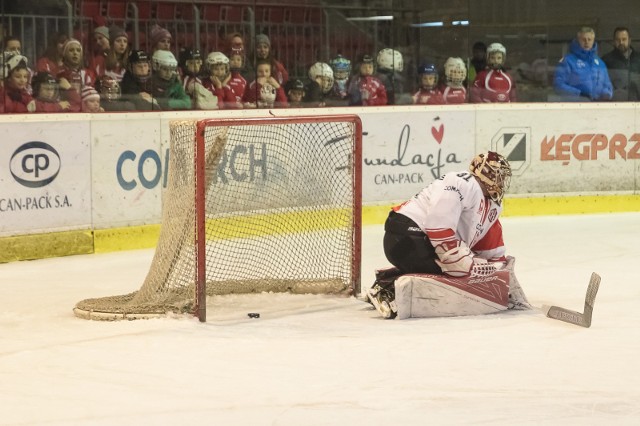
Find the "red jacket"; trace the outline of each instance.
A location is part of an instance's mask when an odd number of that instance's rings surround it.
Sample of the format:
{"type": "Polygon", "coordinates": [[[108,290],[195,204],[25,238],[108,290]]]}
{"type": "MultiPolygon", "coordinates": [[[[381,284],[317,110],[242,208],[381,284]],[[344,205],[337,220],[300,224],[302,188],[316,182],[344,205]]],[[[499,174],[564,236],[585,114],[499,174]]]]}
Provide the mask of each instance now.
{"type": "Polygon", "coordinates": [[[445,104],[461,104],[467,102],[467,92],[466,88],[462,87],[457,87],[445,86],[442,91],[445,104]]]}
{"type": "Polygon", "coordinates": [[[478,73],[472,86],[470,96],[471,102],[478,103],[503,103],[516,101],[516,91],[515,82],[511,76],[506,72],[502,70],[485,69],[478,73]]]}
{"type": "MultiPolygon", "coordinates": [[[[258,108],[270,107],[269,105],[261,105],[262,102],[265,102],[259,96],[263,89],[261,85],[254,80],[245,90],[243,98],[243,102],[257,104],[258,108]]],[[[287,99],[284,90],[281,85],[279,88],[275,90],[275,102],[271,107],[287,107],[287,99]]]]}
{"type": "Polygon", "coordinates": [[[5,88],[1,91],[3,104],[0,112],[9,113],[27,113],[35,111],[35,103],[31,95],[27,91],[26,89],[17,89],[10,87],[3,87],[5,88]],[[28,109],[31,108],[31,111],[28,109]]]}
{"type": "Polygon", "coordinates": [[[348,91],[350,99],[349,105],[373,106],[386,105],[388,101],[386,90],[384,85],[379,78],[369,75],[365,76],[357,76],[350,82],[348,91]]]}
{"type": "Polygon", "coordinates": [[[442,93],[437,89],[422,89],[422,88],[413,95],[414,104],[431,105],[441,105],[445,103],[442,93]]]}
{"type": "Polygon", "coordinates": [[[51,101],[47,101],[36,99],[35,102],[36,108],[36,112],[43,113],[51,113],[66,112],[70,109],[63,109],[61,105],[59,100],[51,101]]]}
{"type": "Polygon", "coordinates": [[[208,90],[216,96],[218,100],[218,105],[220,109],[224,109],[237,108],[236,103],[236,98],[232,90],[228,84],[220,88],[216,88],[214,84],[208,76],[202,80],[202,85],[208,90]]]}
{"type": "Polygon", "coordinates": [[[237,103],[241,103],[243,98],[247,83],[246,79],[237,71],[231,71],[231,78],[228,84],[235,97],[237,103]]]}

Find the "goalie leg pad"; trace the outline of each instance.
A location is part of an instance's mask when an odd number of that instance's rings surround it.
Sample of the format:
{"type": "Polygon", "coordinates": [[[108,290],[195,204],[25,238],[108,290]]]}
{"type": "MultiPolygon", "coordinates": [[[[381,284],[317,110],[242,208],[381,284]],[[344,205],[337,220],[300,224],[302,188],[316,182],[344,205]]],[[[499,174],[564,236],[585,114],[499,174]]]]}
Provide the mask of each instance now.
{"type": "Polygon", "coordinates": [[[413,274],[405,275],[397,279],[395,285],[396,293],[397,319],[478,315],[493,313],[507,310],[508,300],[509,273],[505,269],[490,276],[457,278],[442,275],[422,274],[413,274]]]}

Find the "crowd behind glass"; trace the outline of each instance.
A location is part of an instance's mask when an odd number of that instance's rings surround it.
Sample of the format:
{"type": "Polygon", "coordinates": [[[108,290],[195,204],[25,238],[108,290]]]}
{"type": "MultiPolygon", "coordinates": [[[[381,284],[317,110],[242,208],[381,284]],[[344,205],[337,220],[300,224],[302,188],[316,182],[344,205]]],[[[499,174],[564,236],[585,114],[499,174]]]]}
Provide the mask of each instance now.
{"type": "MultiPolygon", "coordinates": [[[[0,113],[27,113],[135,111],[346,106],[433,105],[471,103],[502,103],[519,101],[514,71],[508,65],[507,47],[501,42],[474,43],[468,58],[448,57],[442,66],[428,60],[412,60],[414,70],[408,70],[401,52],[392,48],[383,48],[376,52],[362,52],[352,59],[336,53],[328,62],[317,61],[310,66],[304,78],[289,77],[288,65],[281,62],[268,34],[258,34],[250,41],[238,32],[226,33],[218,51],[203,52],[187,45],[174,52],[171,31],[157,24],[151,29],[146,50],[133,49],[129,32],[118,26],[96,21],[88,47],[71,36],[62,33],[50,34],[49,43],[38,58],[23,57],[21,39],[7,33],[2,40],[0,95],[0,113]]],[[[617,27],[612,36],[612,50],[600,57],[594,31],[591,27],[578,27],[567,53],[555,66],[550,83],[552,91],[546,101],[637,101],[640,97],[640,59],[631,46],[629,29],[617,27]]]]}

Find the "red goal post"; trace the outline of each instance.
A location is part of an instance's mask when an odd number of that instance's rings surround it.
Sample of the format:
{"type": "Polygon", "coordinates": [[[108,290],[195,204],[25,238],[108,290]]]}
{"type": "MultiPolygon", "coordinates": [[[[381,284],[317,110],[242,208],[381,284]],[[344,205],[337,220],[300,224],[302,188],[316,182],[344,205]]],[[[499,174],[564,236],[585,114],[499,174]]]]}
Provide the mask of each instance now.
{"type": "Polygon", "coordinates": [[[175,313],[190,313],[206,321],[206,297],[235,293],[275,292],[356,294],[360,291],[362,181],[362,127],[359,117],[352,115],[328,115],[324,116],[208,119],[171,122],[171,132],[168,185],[163,197],[161,233],[150,270],[141,288],[127,295],[83,300],[77,304],[74,313],[81,318],[107,320],[146,318],[175,313]]]}

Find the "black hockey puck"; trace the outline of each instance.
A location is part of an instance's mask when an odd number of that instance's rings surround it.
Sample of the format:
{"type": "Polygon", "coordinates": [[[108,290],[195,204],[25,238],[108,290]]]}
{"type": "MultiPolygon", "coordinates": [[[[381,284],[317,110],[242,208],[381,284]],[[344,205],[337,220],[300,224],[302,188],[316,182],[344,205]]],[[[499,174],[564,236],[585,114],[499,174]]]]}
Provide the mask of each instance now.
{"type": "Polygon", "coordinates": [[[247,313],[248,317],[253,319],[260,318],[260,314],[258,313],[247,313]]]}

